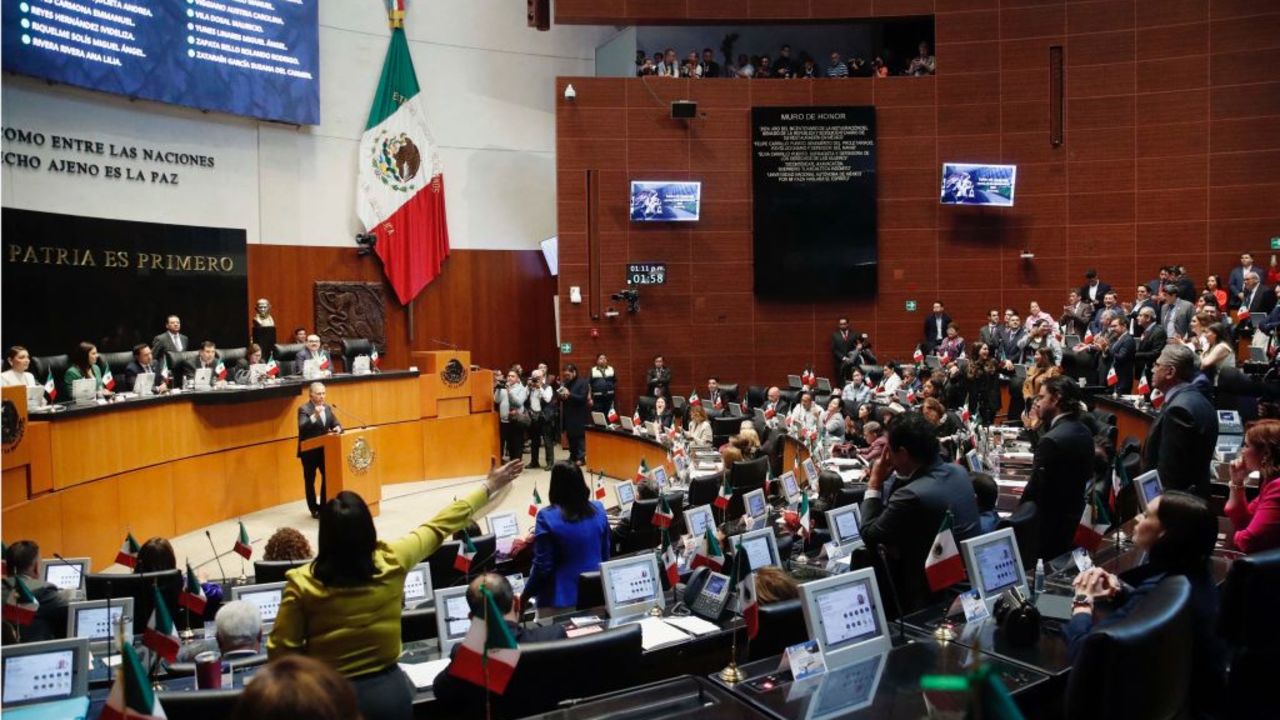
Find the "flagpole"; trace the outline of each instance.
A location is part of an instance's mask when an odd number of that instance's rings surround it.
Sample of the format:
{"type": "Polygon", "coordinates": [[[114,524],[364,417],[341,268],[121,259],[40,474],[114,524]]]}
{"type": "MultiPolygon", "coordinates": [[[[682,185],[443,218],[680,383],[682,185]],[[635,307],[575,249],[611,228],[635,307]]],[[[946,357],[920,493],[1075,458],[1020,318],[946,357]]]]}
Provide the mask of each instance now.
{"type": "Polygon", "coordinates": [[[489,626],[489,608],[491,599],[492,599],[487,587],[482,581],[481,586],[485,600],[484,605],[484,620],[486,631],[486,640],[484,645],[481,649],[482,655],[482,666],[484,674],[485,720],[491,720],[491,700],[489,667],[488,663],[489,655],[489,642],[487,633],[489,626]]]}

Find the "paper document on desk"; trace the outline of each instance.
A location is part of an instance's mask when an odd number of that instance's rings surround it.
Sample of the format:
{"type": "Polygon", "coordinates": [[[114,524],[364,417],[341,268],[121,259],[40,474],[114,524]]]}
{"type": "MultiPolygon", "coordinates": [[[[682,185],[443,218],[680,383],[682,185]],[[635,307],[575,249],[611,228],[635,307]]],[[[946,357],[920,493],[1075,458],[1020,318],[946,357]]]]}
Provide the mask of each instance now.
{"type": "Polygon", "coordinates": [[[400,663],[399,666],[411,680],[416,688],[421,689],[431,687],[437,675],[445,669],[450,663],[449,657],[436,660],[412,664],[400,663]]]}
{"type": "Polygon", "coordinates": [[[665,622],[689,633],[696,636],[700,636],[716,632],[721,629],[715,624],[698,617],[692,616],[687,616],[683,617],[671,617],[665,618],[665,622]]]}
{"type": "Polygon", "coordinates": [[[638,622],[642,631],[642,649],[647,651],[659,646],[679,642],[683,642],[690,637],[686,633],[666,623],[661,617],[648,617],[638,622]]]}

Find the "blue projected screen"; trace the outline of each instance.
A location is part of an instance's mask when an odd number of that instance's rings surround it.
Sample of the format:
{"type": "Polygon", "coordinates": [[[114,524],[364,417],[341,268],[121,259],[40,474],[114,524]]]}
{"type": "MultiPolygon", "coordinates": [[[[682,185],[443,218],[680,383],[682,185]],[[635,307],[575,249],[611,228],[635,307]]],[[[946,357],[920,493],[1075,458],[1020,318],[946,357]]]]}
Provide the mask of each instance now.
{"type": "Polygon", "coordinates": [[[941,204],[966,204],[1010,207],[1014,206],[1014,197],[1016,185],[1016,165],[983,165],[952,163],[945,163],[942,171],[941,204]]]}
{"type": "Polygon", "coordinates": [[[319,69],[318,0],[4,0],[3,10],[3,69],[71,85],[132,97],[297,124],[319,124],[319,69]]]}

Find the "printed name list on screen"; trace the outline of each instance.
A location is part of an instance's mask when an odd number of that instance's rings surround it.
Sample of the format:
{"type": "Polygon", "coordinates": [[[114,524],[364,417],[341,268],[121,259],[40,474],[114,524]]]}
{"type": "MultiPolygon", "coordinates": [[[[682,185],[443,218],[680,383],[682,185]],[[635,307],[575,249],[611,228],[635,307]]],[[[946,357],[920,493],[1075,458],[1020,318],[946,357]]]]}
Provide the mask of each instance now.
{"type": "Polygon", "coordinates": [[[6,70],[90,89],[144,99],[297,124],[319,124],[319,77],[318,0],[24,0],[5,4],[3,19],[3,65],[6,70]]]}

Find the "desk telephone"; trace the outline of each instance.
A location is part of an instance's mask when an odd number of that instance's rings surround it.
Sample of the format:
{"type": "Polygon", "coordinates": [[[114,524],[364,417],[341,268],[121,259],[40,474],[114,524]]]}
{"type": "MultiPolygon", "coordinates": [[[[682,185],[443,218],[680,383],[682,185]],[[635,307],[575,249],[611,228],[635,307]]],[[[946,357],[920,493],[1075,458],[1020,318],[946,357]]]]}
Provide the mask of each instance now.
{"type": "Polygon", "coordinates": [[[683,595],[682,602],[692,613],[713,622],[718,622],[725,610],[731,589],[729,577],[705,567],[698,567],[691,575],[683,595]]]}

